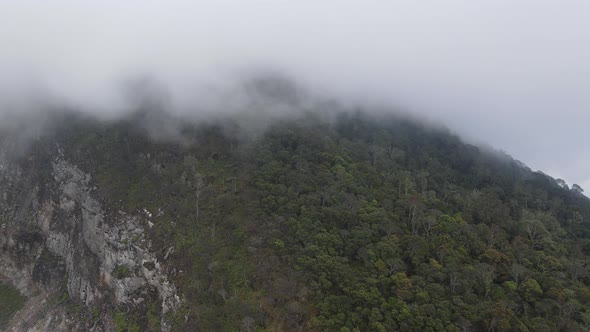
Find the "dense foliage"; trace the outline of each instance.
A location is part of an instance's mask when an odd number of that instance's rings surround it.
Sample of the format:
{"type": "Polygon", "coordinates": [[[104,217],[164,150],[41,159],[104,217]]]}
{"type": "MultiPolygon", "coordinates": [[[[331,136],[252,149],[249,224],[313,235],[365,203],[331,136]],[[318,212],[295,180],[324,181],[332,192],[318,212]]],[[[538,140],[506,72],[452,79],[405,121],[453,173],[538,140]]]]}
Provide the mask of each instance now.
{"type": "MultiPolygon", "coordinates": [[[[590,329],[590,203],[578,187],[529,169],[508,156],[469,145],[447,131],[391,116],[371,117],[359,113],[343,114],[327,122],[311,115],[275,123],[262,134],[247,135],[229,123],[184,127],[179,133],[182,143],[154,142],[130,120],[108,124],[83,120],[63,127],[58,138],[65,156],[92,175],[105,203],[131,213],[152,212],[154,225],[147,235],[185,298],[182,310],[169,317],[177,330],[228,331],[324,330],[329,331],[460,331],[467,330],[572,331],[590,329]]],[[[159,328],[157,305],[148,305],[114,317],[141,330],[159,328]]],[[[134,272],[121,268],[116,277],[122,278],[134,272]]]]}
{"type": "Polygon", "coordinates": [[[2,328],[17,311],[22,308],[24,303],[25,299],[16,289],[10,286],[4,284],[0,284],[0,328],[2,328]]]}

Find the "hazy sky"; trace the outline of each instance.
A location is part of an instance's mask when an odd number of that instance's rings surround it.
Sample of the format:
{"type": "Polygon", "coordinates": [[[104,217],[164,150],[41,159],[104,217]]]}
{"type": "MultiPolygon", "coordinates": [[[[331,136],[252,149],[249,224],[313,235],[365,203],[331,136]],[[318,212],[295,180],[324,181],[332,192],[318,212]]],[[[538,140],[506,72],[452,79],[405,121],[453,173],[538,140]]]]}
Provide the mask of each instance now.
{"type": "Polygon", "coordinates": [[[130,77],[148,74],[167,86],[174,101],[179,104],[204,99],[210,86],[221,86],[236,73],[258,68],[270,68],[283,71],[316,90],[350,101],[396,105],[437,120],[470,139],[488,143],[511,154],[534,168],[590,189],[590,152],[587,129],[590,118],[590,0],[467,0],[463,1],[327,0],[268,0],[154,1],[142,0],[64,1],[1,0],[0,7],[0,108],[26,104],[32,99],[56,98],[104,112],[114,112],[121,106],[121,88],[130,77]]]}

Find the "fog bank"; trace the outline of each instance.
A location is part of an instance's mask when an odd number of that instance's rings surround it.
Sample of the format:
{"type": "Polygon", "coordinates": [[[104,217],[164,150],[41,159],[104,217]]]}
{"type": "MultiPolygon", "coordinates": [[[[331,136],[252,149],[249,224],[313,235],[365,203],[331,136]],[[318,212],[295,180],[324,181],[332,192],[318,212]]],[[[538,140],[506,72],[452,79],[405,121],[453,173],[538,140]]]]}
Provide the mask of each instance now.
{"type": "Polygon", "coordinates": [[[118,116],[145,102],[156,102],[169,111],[197,117],[258,107],[242,85],[258,72],[278,72],[298,82],[316,95],[333,98],[344,104],[405,110],[444,123],[470,140],[487,143],[504,150],[535,168],[590,189],[590,151],[587,147],[586,125],[590,120],[590,45],[589,2],[580,0],[465,1],[453,0],[439,2],[326,0],[316,1],[255,0],[251,1],[116,1],[86,2],[59,0],[41,2],[24,0],[0,2],[0,126],[10,125],[8,119],[24,112],[38,112],[46,109],[67,107],[105,117],[118,116]]]}

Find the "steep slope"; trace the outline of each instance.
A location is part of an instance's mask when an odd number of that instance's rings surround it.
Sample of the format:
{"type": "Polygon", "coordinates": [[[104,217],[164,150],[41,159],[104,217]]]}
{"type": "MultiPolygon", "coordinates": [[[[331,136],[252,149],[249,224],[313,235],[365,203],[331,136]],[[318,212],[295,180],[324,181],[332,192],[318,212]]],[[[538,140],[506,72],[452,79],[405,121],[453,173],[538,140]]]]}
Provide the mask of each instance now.
{"type": "Polygon", "coordinates": [[[25,153],[14,154],[8,135],[0,143],[0,281],[28,298],[7,326],[16,330],[196,330],[200,331],[311,330],[343,331],[442,330],[582,330],[590,325],[590,226],[590,202],[578,190],[539,172],[533,172],[510,157],[466,144],[449,132],[395,116],[370,116],[360,113],[342,113],[327,121],[311,113],[273,123],[264,132],[252,134],[231,121],[194,125],[175,122],[174,129],[161,136],[141,124],[145,114],[112,123],[65,114],[52,131],[30,142],[25,153]]]}

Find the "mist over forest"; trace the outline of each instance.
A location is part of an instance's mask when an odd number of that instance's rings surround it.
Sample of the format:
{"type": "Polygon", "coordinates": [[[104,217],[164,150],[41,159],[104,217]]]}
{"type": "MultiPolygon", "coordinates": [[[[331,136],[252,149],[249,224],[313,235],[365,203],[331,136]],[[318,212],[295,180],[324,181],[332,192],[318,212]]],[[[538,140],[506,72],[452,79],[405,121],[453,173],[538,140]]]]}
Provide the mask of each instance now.
{"type": "Polygon", "coordinates": [[[590,87],[588,3],[580,0],[478,2],[455,0],[425,4],[413,2],[299,1],[140,1],[83,3],[71,0],[34,1],[0,2],[0,327],[0,331],[342,331],[587,331],[590,327],[590,201],[583,190],[590,187],[590,150],[586,145],[590,87]]]}
{"type": "Polygon", "coordinates": [[[342,103],[399,110],[441,122],[470,141],[488,144],[518,157],[532,167],[574,183],[590,184],[587,174],[589,153],[582,144],[588,119],[590,68],[587,61],[590,49],[584,41],[590,38],[585,15],[589,8],[585,1],[568,0],[559,7],[551,1],[524,1],[517,4],[507,1],[477,3],[461,0],[432,4],[420,4],[407,1],[359,4],[354,1],[324,1],[320,4],[305,1],[294,4],[256,0],[246,6],[227,0],[210,3],[174,0],[165,6],[158,1],[121,3],[113,1],[89,4],[68,0],[56,0],[42,4],[28,0],[0,4],[0,18],[4,27],[0,33],[3,49],[0,53],[0,104],[5,104],[0,113],[16,112],[62,105],[110,117],[125,112],[137,102],[135,92],[145,81],[152,83],[170,110],[193,113],[208,109],[217,113],[228,109],[245,108],[235,91],[237,85],[260,72],[275,71],[292,79],[317,95],[325,95],[342,103]]]}

